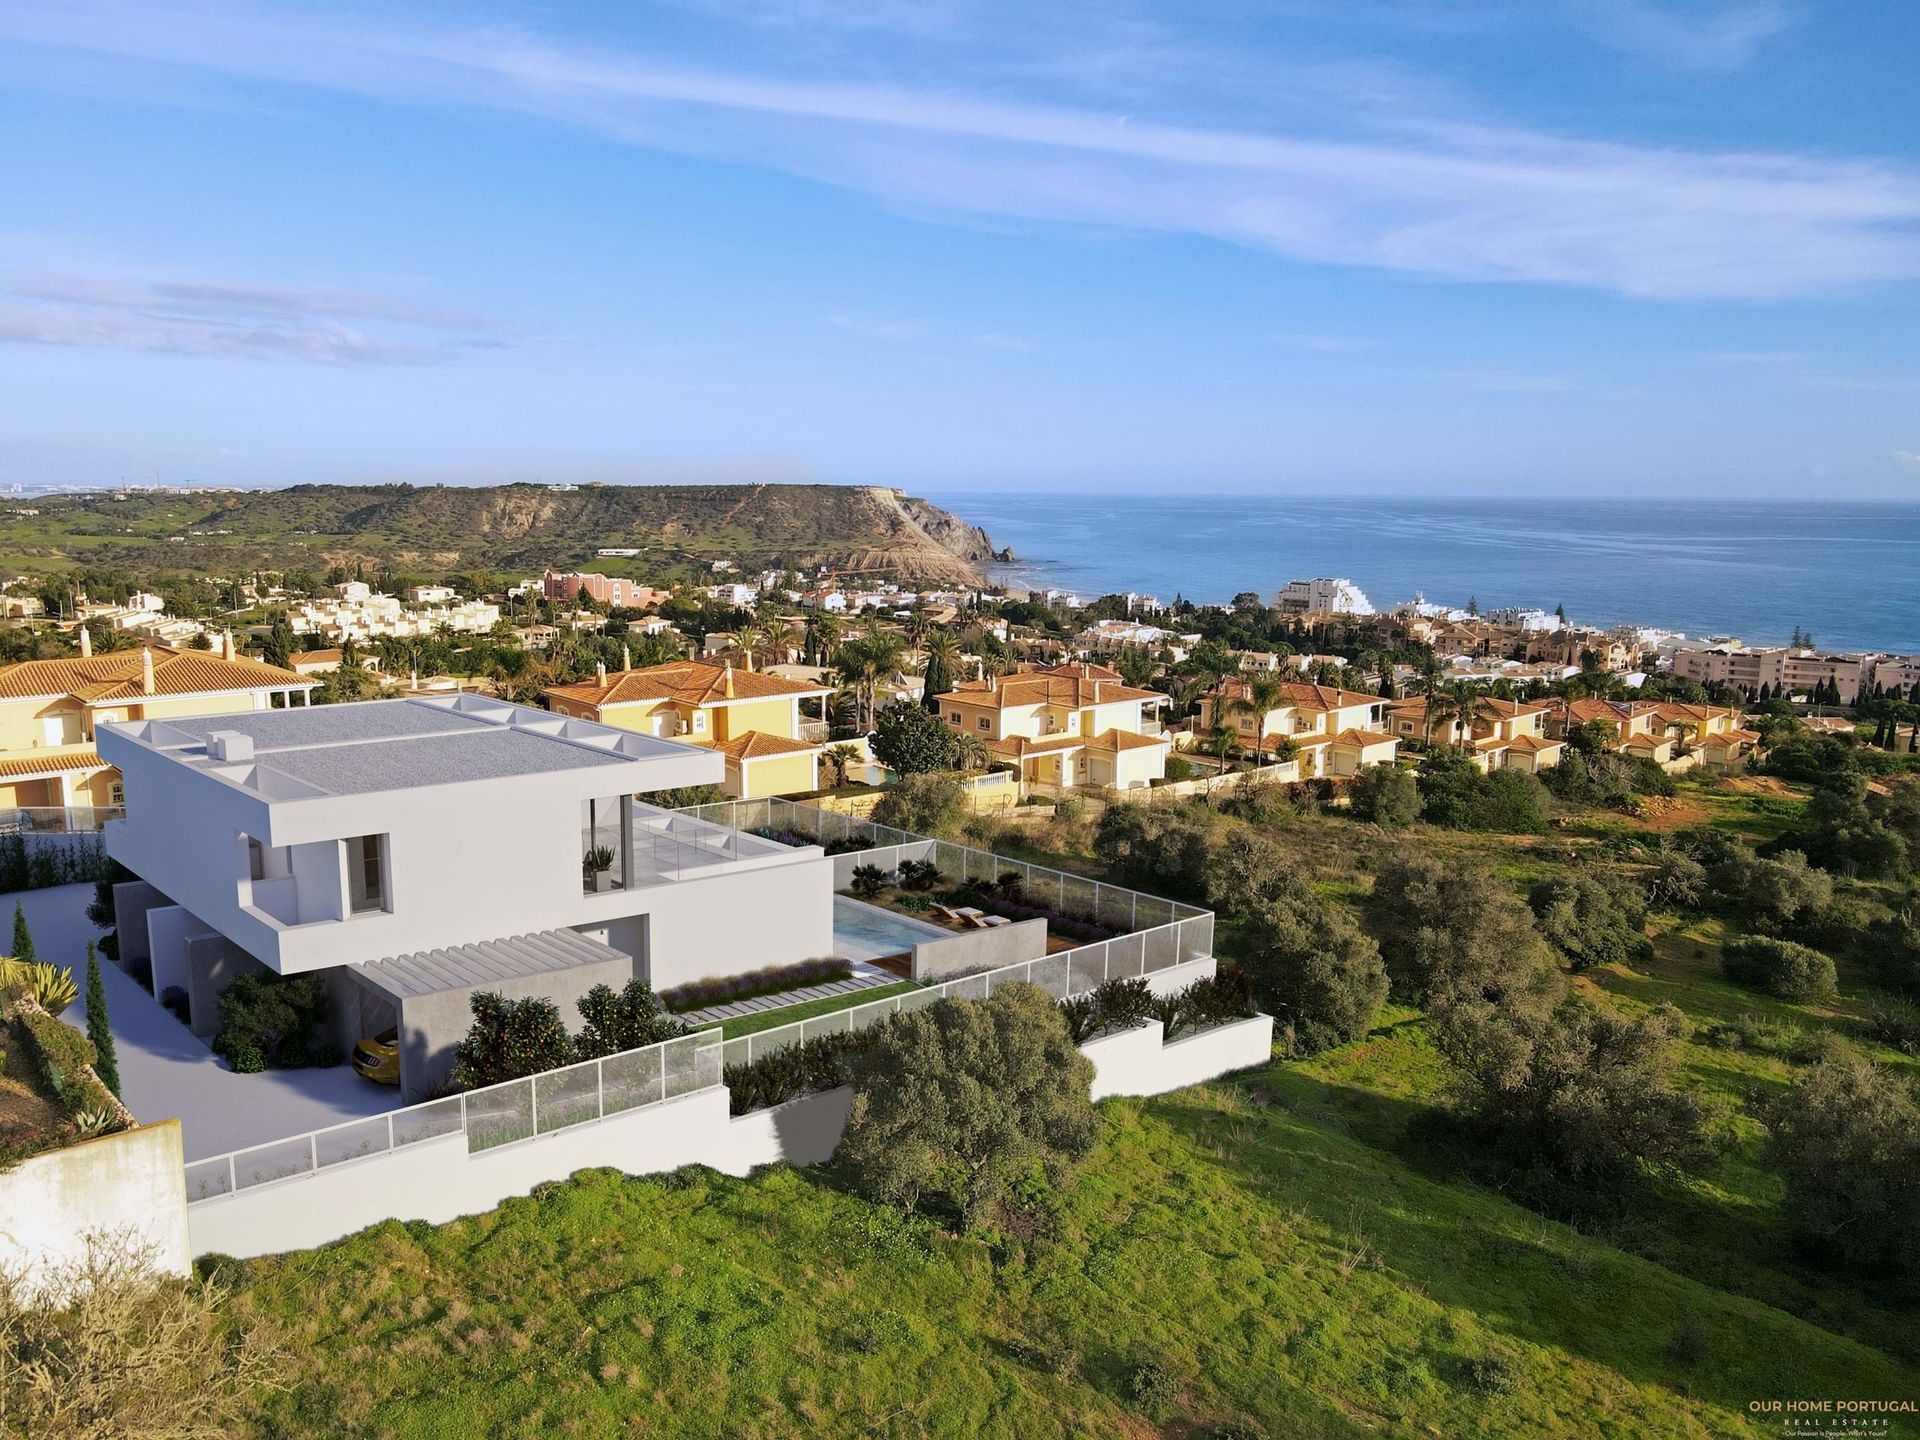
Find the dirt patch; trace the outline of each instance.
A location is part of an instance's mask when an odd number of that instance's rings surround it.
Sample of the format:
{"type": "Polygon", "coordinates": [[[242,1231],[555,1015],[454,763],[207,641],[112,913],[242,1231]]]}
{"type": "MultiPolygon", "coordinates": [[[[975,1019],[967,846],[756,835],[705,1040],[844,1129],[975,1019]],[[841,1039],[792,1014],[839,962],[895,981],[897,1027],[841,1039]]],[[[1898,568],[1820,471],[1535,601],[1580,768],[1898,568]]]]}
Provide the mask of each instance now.
{"type": "Polygon", "coordinates": [[[1796,793],[1778,777],[1763,775],[1740,775],[1728,777],[1722,781],[1722,788],[1732,793],[1783,796],[1791,796],[1796,793]]]}
{"type": "Polygon", "coordinates": [[[40,1094],[33,1086],[33,1062],[14,1037],[11,1024],[0,1024],[0,1057],[4,1057],[4,1068],[0,1070],[0,1131],[12,1128],[39,1130],[49,1130],[60,1124],[64,1117],[59,1108],[40,1094]]]}

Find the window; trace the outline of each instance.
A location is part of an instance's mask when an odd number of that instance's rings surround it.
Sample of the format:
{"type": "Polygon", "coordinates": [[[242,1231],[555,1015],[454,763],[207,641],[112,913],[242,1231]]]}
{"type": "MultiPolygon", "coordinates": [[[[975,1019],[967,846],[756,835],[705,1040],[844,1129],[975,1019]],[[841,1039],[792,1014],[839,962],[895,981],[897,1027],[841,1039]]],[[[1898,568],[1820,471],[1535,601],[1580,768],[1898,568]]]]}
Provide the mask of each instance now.
{"type": "Polygon", "coordinates": [[[380,834],[350,838],[346,842],[350,905],[350,913],[357,914],[386,910],[385,859],[385,837],[380,834]]]}
{"type": "Polygon", "coordinates": [[[116,781],[111,783],[108,788],[108,805],[114,807],[125,807],[125,791],[123,782],[116,781]]]}
{"type": "Polygon", "coordinates": [[[259,839],[249,836],[247,840],[249,879],[253,881],[260,881],[265,878],[264,863],[264,846],[259,839]]]}
{"type": "Polygon", "coordinates": [[[692,731],[697,734],[706,732],[707,727],[707,717],[705,711],[695,710],[692,721],[692,731]]]}
{"type": "Polygon", "coordinates": [[[947,718],[950,724],[957,726],[962,725],[962,717],[960,713],[956,711],[952,711],[948,713],[947,718]]]}
{"type": "Polygon", "coordinates": [[[977,725],[978,729],[982,731],[986,731],[990,729],[990,722],[988,717],[984,716],[978,718],[977,725]]]}

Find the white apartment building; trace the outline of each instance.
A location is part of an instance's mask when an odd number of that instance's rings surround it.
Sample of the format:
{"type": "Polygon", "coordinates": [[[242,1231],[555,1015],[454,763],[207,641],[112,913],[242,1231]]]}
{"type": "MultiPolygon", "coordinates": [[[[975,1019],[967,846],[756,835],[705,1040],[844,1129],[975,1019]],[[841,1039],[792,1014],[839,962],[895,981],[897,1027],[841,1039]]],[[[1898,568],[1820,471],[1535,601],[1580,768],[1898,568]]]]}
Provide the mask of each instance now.
{"type": "Polygon", "coordinates": [[[1284,614],[1320,613],[1370,615],[1376,613],[1371,601],[1352,580],[1344,578],[1319,577],[1307,580],[1290,580],[1276,593],[1275,604],[1284,614]]]}
{"type": "Polygon", "coordinates": [[[1676,647],[1672,655],[1673,674],[1702,684],[1725,683],[1741,689],[1757,689],[1763,685],[1795,695],[1807,693],[1823,680],[1835,683],[1842,704],[1851,704],[1870,683],[1875,657],[1857,654],[1836,654],[1777,646],[1744,646],[1736,643],[1676,647]]]}
{"type": "MultiPolygon", "coordinates": [[[[374,594],[355,600],[344,599],[305,601],[291,608],[288,622],[296,635],[318,633],[336,641],[364,641],[380,637],[403,638],[430,635],[443,628],[459,633],[486,633],[502,618],[499,606],[488,601],[455,599],[453,604],[428,603],[409,608],[396,597],[374,594]]],[[[418,587],[439,590],[445,587],[418,587]]]]}
{"type": "Polygon", "coordinates": [[[107,826],[107,851],[140,878],[116,887],[121,963],[149,962],[156,995],[176,986],[187,994],[192,1030],[206,1037],[218,1029],[218,995],[237,976],[258,970],[322,976],[331,1000],[333,1036],[344,1052],[358,1037],[398,1029],[404,1095],[417,1099],[445,1081],[476,990],[553,998],[565,1019],[577,1023],[574,1002],[595,984],[642,979],[656,988],[832,954],[832,863],[818,847],[788,847],[647,805],[636,794],[723,780],[720,753],[466,694],[103,725],[96,731],[100,755],[124,775],[127,817],[107,826]]]}

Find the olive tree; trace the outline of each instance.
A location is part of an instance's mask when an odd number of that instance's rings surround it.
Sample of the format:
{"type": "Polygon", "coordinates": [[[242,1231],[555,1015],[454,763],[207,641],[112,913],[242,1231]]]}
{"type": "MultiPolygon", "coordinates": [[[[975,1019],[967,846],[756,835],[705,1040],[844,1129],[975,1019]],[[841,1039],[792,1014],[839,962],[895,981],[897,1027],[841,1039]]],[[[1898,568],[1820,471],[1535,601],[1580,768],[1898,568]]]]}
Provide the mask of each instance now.
{"type": "Polygon", "coordinates": [[[1868,1273],[1911,1270],[1920,1264],[1920,1116],[1910,1084],[1895,1071],[1850,1056],[1816,1062],[1770,1109],[1770,1153],[1785,1177],[1784,1211],[1790,1228],[1803,1248],[1827,1263],[1868,1273]]]}
{"type": "Polygon", "coordinates": [[[1039,1170],[1061,1185],[1095,1142],[1096,1116],[1089,1096],[1094,1066],[1075,1046],[1056,1002],[1038,987],[1016,982],[974,1002],[948,999],[894,1018],[855,1059],[855,1099],[838,1157],[858,1188],[871,1197],[914,1210],[926,1205],[945,1211],[968,1227],[988,1220],[1010,1185],[1039,1170]]]}
{"type": "Polygon", "coordinates": [[[1553,1009],[1565,987],[1552,952],[1538,930],[1531,910],[1512,888],[1488,870],[1475,865],[1441,861],[1414,850],[1389,860],[1382,868],[1365,910],[1395,992],[1435,1010],[1466,1002],[1496,1003],[1537,1015],[1553,1009]]]}

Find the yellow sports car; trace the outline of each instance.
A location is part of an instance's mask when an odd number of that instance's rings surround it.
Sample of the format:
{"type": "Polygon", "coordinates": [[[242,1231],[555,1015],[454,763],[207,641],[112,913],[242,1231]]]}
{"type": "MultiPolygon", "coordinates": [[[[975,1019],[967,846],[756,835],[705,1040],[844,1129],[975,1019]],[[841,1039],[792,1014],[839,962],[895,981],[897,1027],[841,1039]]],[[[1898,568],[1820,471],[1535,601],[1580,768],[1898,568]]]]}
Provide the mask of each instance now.
{"type": "Polygon", "coordinates": [[[377,1083],[397,1086],[400,1082],[400,1067],[398,1047],[398,1032],[395,1026],[376,1036],[361,1038],[353,1048],[352,1067],[361,1075],[377,1083]]]}

